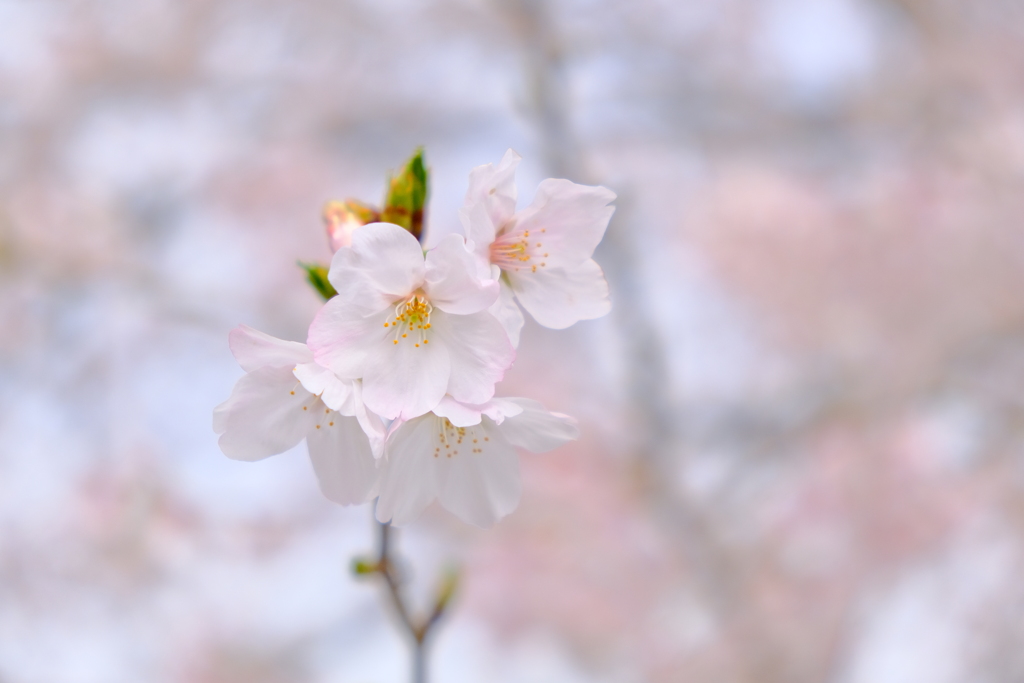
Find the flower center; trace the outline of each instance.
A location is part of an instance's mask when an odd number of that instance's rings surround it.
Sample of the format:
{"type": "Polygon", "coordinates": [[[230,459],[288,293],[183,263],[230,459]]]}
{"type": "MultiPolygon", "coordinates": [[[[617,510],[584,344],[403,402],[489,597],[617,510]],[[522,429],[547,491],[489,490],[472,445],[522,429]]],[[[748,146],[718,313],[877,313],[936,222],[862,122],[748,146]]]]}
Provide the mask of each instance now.
{"type": "MultiPolygon", "coordinates": [[[[543,252],[543,243],[534,239],[531,243],[530,230],[511,232],[500,236],[490,247],[491,262],[503,270],[517,272],[527,268],[532,272],[536,272],[538,267],[545,267],[547,263],[543,260],[550,255],[543,252]]],[[[543,228],[541,232],[547,232],[543,228]]]]}
{"type": "Polygon", "coordinates": [[[469,448],[471,453],[483,453],[484,442],[489,442],[490,438],[484,434],[482,428],[478,431],[477,427],[456,427],[447,418],[443,418],[438,421],[438,442],[433,453],[433,457],[438,458],[442,456],[449,458],[458,455],[459,451],[469,448]],[[468,442],[463,445],[464,441],[468,442]]]}
{"type": "Polygon", "coordinates": [[[394,315],[389,317],[383,327],[393,329],[394,335],[391,340],[395,346],[402,341],[411,341],[416,349],[429,343],[428,332],[431,328],[430,319],[433,308],[427,299],[421,295],[415,294],[405,301],[397,304],[394,310],[394,315]]]}

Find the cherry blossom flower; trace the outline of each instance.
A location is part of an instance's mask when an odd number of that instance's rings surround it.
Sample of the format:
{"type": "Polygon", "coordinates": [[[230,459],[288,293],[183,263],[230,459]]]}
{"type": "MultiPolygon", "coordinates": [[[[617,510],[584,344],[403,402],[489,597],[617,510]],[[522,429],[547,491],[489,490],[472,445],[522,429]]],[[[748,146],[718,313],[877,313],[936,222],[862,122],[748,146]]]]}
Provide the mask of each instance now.
{"type": "Polygon", "coordinates": [[[315,363],[312,354],[305,344],[278,339],[243,325],[235,328],[228,337],[233,355],[247,374],[238,380],[229,399],[213,409],[213,426],[224,454],[235,460],[256,461],[286,451],[306,438],[310,457],[324,495],[331,500],[343,504],[362,503],[376,496],[381,472],[375,457],[383,453],[384,425],[378,417],[367,412],[362,402],[360,382],[343,382],[327,369],[315,363]]]}
{"type": "Polygon", "coordinates": [[[521,157],[509,149],[498,165],[488,164],[476,168],[471,172],[464,206],[460,213],[470,247],[479,259],[480,275],[501,279],[501,294],[491,311],[506,327],[513,344],[517,345],[524,317],[515,304],[514,298],[543,326],[562,330],[579,321],[601,317],[610,310],[608,287],[601,269],[591,257],[595,248],[602,238],[614,209],[610,204],[617,196],[605,187],[580,185],[563,179],[542,180],[532,205],[519,212],[515,211],[517,196],[514,174],[521,157]]]}
{"type": "Polygon", "coordinates": [[[481,405],[466,405],[446,396],[432,412],[405,422],[397,421],[391,427],[385,448],[388,462],[376,509],[377,520],[399,526],[412,522],[435,498],[445,508],[467,523],[486,528],[515,509],[520,499],[521,487],[516,446],[538,453],[550,450],[579,437],[575,420],[569,416],[548,411],[538,402],[523,398],[495,398],[481,405]]]}
{"type": "Polygon", "coordinates": [[[449,235],[425,255],[417,239],[400,226],[378,222],[355,230],[351,247],[339,249],[332,262],[328,278],[339,293],[320,310],[310,327],[308,343],[316,361],[344,379],[362,379],[362,398],[370,410],[385,418],[411,419],[432,410],[446,393],[466,403],[483,404],[493,396],[494,386],[514,360],[515,352],[501,323],[486,310],[498,298],[498,283],[478,279],[474,262],[461,236],[449,235]]]}

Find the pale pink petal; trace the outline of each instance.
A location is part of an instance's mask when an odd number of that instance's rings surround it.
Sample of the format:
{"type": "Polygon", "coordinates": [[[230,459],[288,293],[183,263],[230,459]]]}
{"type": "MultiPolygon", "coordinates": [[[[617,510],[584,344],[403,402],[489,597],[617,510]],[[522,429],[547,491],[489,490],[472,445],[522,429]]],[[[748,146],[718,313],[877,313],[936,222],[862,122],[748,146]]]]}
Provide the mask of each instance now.
{"type": "Polygon", "coordinates": [[[381,472],[374,457],[369,440],[355,417],[345,417],[334,411],[327,412],[321,411],[319,417],[308,434],[307,440],[310,457],[322,491],[327,498],[337,503],[347,505],[365,502],[376,495],[381,472]]]}
{"type": "Polygon", "coordinates": [[[386,452],[387,464],[376,509],[376,519],[383,523],[390,521],[395,526],[402,526],[416,519],[419,515],[437,496],[438,488],[436,460],[434,455],[442,420],[430,414],[405,423],[393,433],[388,442],[386,452]]]}
{"type": "Polygon", "coordinates": [[[377,460],[383,456],[387,430],[380,417],[374,413],[367,410],[362,397],[362,381],[358,380],[353,383],[353,389],[348,406],[344,410],[351,410],[369,440],[372,453],[377,460]]]}
{"type": "Polygon", "coordinates": [[[486,206],[482,203],[474,203],[461,208],[458,213],[466,238],[467,248],[474,257],[477,268],[478,277],[484,278],[490,268],[490,247],[494,240],[497,229],[488,214],[486,206]]]}
{"type": "Polygon", "coordinates": [[[241,367],[248,372],[264,367],[279,367],[292,366],[312,360],[312,354],[305,345],[299,342],[281,340],[245,325],[240,325],[229,332],[229,348],[241,367]]]}
{"type": "Polygon", "coordinates": [[[434,414],[448,419],[451,423],[457,427],[465,427],[479,424],[481,420],[481,406],[474,406],[458,402],[450,396],[445,395],[437,406],[433,410],[434,414]]]}
{"type": "Polygon", "coordinates": [[[464,316],[448,315],[443,312],[432,317],[433,336],[448,348],[450,357],[450,376],[447,380],[447,393],[460,402],[471,404],[483,404],[493,396],[495,383],[501,380],[515,358],[515,352],[501,323],[493,316],[485,312],[464,316]]]}
{"type": "Polygon", "coordinates": [[[511,444],[535,452],[544,452],[579,438],[579,432],[575,418],[562,414],[548,411],[538,402],[523,398],[509,398],[504,400],[518,405],[524,409],[519,415],[505,419],[503,423],[495,427],[511,444]]]}
{"type": "MultiPolygon", "coordinates": [[[[515,211],[517,196],[515,181],[515,172],[521,157],[513,150],[509,148],[497,166],[490,163],[476,167],[470,172],[469,183],[464,206],[479,205],[485,207],[491,223],[497,228],[510,219],[515,211]]],[[[487,242],[493,241],[493,232],[487,242]]]]}
{"type": "Polygon", "coordinates": [[[342,380],[331,370],[314,362],[297,365],[293,373],[307,391],[320,397],[327,407],[335,411],[341,411],[348,416],[354,414],[348,410],[344,410],[350,405],[353,391],[352,386],[352,380],[346,381],[342,380]]]}
{"type": "MultiPolygon", "coordinates": [[[[394,301],[406,297],[422,285],[425,273],[423,253],[420,243],[410,232],[396,225],[385,223],[372,223],[362,227],[354,233],[351,247],[340,249],[334,256],[328,278],[342,298],[366,301],[371,289],[389,301],[394,301]]],[[[367,310],[376,310],[380,301],[373,297],[373,307],[367,310]]]]}
{"type": "Polygon", "coordinates": [[[362,315],[362,309],[358,302],[353,302],[339,296],[333,298],[322,307],[315,317],[309,329],[308,344],[317,363],[329,368],[342,379],[356,379],[362,376],[368,353],[373,349],[388,343],[389,329],[383,326],[392,312],[389,307],[370,316],[362,315]]]}
{"type": "Polygon", "coordinates": [[[484,310],[497,300],[499,289],[498,282],[488,277],[482,280],[475,259],[466,248],[463,238],[453,234],[447,236],[434,248],[426,254],[426,274],[424,290],[434,307],[450,313],[461,315],[471,314],[484,310]]]}
{"type": "Polygon", "coordinates": [[[397,299],[401,298],[383,291],[366,273],[361,266],[362,259],[349,247],[340,249],[333,257],[328,278],[339,294],[331,299],[344,301],[361,315],[367,315],[392,306],[397,299]]]}
{"type": "Polygon", "coordinates": [[[516,508],[521,496],[521,481],[517,454],[514,449],[486,417],[481,426],[466,429],[461,443],[455,442],[450,457],[437,457],[435,461],[439,469],[440,489],[437,497],[441,505],[465,522],[486,529],[516,508]]]}
{"type": "Polygon", "coordinates": [[[520,272],[506,272],[505,276],[520,303],[540,325],[554,329],[564,329],[581,320],[587,320],[605,316],[612,306],[608,294],[608,286],[601,268],[591,259],[572,269],[552,268],[538,268],[535,273],[525,269],[520,272]]]}
{"type": "Polygon", "coordinates": [[[546,262],[548,267],[574,267],[591,258],[594,250],[603,237],[614,208],[607,205],[615,199],[615,194],[604,187],[579,185],[563,179],[546,179],[540,184],[534,202],[516,215],[514,223],[503,232],[513,235],[529,234],[527,242],[533,256],[531,263],[546,262]]]}
{"type": "Polygon", "coordinates": [[[213,410],[212,419],[213,432],[218,435],[222,434],[227,429],[229,416],[232,403],[229,397],[229,399],[216,406],[213,410]]]}
{"type": "Polygon", "coordinates": [[[502,424],[505,419],[520,415],[523,411],[523,407],[517,403],[517,399],[499,398],[493,398],[485,404],[479,407],[480,411],[498,425],[502,424]]]}
{"type": "Polygon", "coordinates": [[[400,339],[398,344],[393,344],[391,339],[383,339],[366,357],[363,378],[363,400],[369,409],[382,417],[390,419],[399,418],[409,419],[423,414],[434,408],[445,394],[451,371],[450,350],[437,334],[431,334],[427,345],[412,337],[400,339]]]}
{"type": "Polygon", "coordinates": [[[523,314],[515,300],[515,294],[505,279],[501,279],[499,297],[487,311],[498,319],[505,329],[511,343],[514,348],[518,347],[521,331],[525,321],[523,314]]]}
{"type": "Polygon", "coordinates": [[[231,459],[255,461],[283,452],[294,446],[305,437],[318,411],[324,411],[323,403],[304,390],[294,376],[290,367],[267,367],[252,371],[238,380],[229,399],[215,409],[214,429],[221,434],[219,444],[223,452],[231,459]]]}

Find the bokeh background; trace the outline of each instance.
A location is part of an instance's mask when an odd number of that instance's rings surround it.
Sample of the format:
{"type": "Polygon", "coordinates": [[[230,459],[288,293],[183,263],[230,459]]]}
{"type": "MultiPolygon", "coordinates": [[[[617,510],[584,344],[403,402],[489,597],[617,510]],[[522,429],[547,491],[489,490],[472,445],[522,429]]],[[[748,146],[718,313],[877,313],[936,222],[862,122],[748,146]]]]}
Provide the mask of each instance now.
{"type": "Polygon", "coordinates": [[[230,462],[218,451],[209,416],[241,373],[227,350],[227,331],[240,323],[299,341],[320,303],[294,262],[330,259],[318,212],[326,199],[380,200],[386,174],[423,143],[434,176],[428,220],[431,239],[455,229],[469,168],[519,150],[521,206],[545,176],[606,185],[619,193],[618,209],[599,253],[615,298],[611,316],[555,333],[528,322],[517,363],[498,392],[531,396],[581,419],[583,439],[550,454],[522,456],[525,493],[520,509],[491,531],[471,529],[435,507],[398,537],[420,606],[448,562],[463,567],[462,591],[431,648],[433,681],[515,683],[1018,683],[1024,679],[1024,5],[1017,0],[493,0],[0,0],[0,681],[7,683],[321,683],[406,681],[409,655],[376,586],[350,576],[349,560],[374,548],[371,509],[334,507],[320,495],[303,446],[259,464],[230,462]]]}

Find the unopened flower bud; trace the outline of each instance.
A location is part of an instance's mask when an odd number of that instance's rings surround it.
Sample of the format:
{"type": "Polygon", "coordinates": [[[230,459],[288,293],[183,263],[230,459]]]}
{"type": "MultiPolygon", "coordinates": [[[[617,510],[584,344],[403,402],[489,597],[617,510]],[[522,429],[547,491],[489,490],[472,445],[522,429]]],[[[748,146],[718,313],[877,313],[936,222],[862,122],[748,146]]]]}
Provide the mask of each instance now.
{"type": "Polygon", "coordinates": [[[350,246],[354,230],[366,224],[381,221],[381,215],[372,207],[350,198],[344,201],[330,201],[324,206],[323,216],[331,250],[335,252],[340,248],[350,246]]]}
{"type": "Polygon", "coordinates": [[[409,231],[418,240],[422,239],[425,206],[428,192],[428,171],[423,162],[423,150],[418,149],[399,173],[389,178],[385,205],[381,212],[380,220],[398,225],[409,231]]]}

